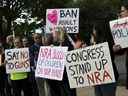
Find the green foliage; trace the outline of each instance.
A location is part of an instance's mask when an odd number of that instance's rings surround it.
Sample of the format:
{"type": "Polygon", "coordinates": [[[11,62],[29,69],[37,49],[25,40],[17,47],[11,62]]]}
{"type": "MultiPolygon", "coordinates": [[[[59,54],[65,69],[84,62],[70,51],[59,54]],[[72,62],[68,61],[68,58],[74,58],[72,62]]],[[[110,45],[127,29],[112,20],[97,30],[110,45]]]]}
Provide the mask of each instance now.
{"type": "Polygon", "coordinates": [[[86,39],[90,38],[89,36],[90,32],[92,32],[89,27],[92,27],[92,23],[93,24],[97,22],[108,22],[109,24],[109,21],[114,19],[117,18],[117,11],[118,13],[119,6],[121,2],[120,0],[76,0],[78,1],[74,3],[70,2],[70,6],[75,7],[79,7],[80,9],[80,33],[82,37],[83,35],[83,38],[88,38],[86,39]]]}
{"type": "MultiPolygon", "coordinates": [[[[86,30],[89,28],[84,27],[88,24],[99,21],[103,21],[107,20],[108,21],[113,19],[117,17],[116,16],[121,0],[5,0],[7,4],[6,5],[7,10],[8,8],[8,12],[4,12],[7,13],[8,27],[11,24],[10,22],[18,17],[22,10],[27,9],[28,12],[32,14],[32,17],[44,18],[45,21],[46,9],[49,8],[63,8],[67,7],[68,8],[75,7],[80,8],[80,31],[83,35],[86,31],[87,34],[86,35],[88,36],[90,30],[86,30]]],[[[25,27],[18,27],[14,29],[17,30],[18,30],[16,33],[21,34],[23,33],[20,31],[22,30],[20,29],[26,30],[28,31],[32,29],[32,27],[33,27],[37,26],[33,24],[31,25],[25,24],[27,25],[22,25],[25,27]],[[17,33],[19,32],[21,32],[21,33],[17,33]]],[[[10,28],[10,30],[7,31],[10,32],[11,32],[11,26],[7,28],[10,28]]]]}
{"type": "Polygon", "coordinates": [[[14,32],[15,30],[15,35],[21,36],[30,35],[32,30],[34,30],[36,26],[37,26],[35,22],[34,22],[30,24],[29,25],[26,21],[25,23],[21,23],[21,25],[17,25],[19,24],[15,25],[14,32]]]}

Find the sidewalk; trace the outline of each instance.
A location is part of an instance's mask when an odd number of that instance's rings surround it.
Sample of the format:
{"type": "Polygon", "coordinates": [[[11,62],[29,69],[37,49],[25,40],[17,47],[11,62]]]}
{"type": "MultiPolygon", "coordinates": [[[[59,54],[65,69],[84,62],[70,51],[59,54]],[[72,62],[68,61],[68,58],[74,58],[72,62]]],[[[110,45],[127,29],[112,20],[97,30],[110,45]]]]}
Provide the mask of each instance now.
{"type": "MultiPolygon", "coordinates": [[[[126,77],[126,68],[125,64],[126,58],[126,54],[123,55],[117,56],[116,55],[115,62],[115,63],[117,67],[119,74],[118,86],[116,92],[116,96],[128,96],[128,90],[125,89],[126,77]]],[[[94,92],[94,88],[92,87],[87,87],[83,88],[77,89],[77,96],[95,96],[94,92]]]]}
{"type": "MultiPolygon", "coordinates": [[[[94,88],[92,87],[85,87],[87,88],[83,88],[77,89],[77,96],[95,96],[94,92],[94,88]]],[[[128,90],[126,90],[124,86],[118,86],[116,93],[116,96],[128,96],[128,90]]]]}

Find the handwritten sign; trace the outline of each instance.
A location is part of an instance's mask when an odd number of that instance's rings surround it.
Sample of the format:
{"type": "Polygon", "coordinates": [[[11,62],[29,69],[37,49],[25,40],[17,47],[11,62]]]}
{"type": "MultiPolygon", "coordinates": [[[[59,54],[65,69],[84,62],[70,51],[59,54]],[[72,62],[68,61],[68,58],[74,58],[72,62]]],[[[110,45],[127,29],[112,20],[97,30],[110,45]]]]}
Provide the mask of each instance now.
{"type": "Polygon", "coordinates": [[[123,49],[124,48],[128,47],[128,17],[126,18],[119,19],[111,21],[110,22],[110,26],[113,38],[114,38],[114,41],[116,45],[120,45],[123,49]]]}
{"type": "Polygon", "coordinates": [[[45,47],[41,47],[39,53],[37,64],[36,72],[35,76],[38,77],[46,78],[51,79],[58,80],[62,80],[64,70],[65,58],[65,52],[66,52],[68,48],[66,47],[53,47],[43,46],[45,47]]]}
{"type": "Polygon", "coordinates": [[[27,48],[21,48],[17,49],[9,49],[5,50],[5,54],[6,66],[6,72],[9,73],[25,72],[29,72],[30,71],[30,67],[29,54],[29,49],[27,48]]]}
{"type": "Polygon", "coordinates": [[[79,49],[72,51],[67,52],[66,59],[66,68],[69,80],[70,86],[72,88],[77,88],[87,86],[99,85],[109,83],[115,82],[115,78],[114,76],[112,64],[110,55],[108,45],[108,43],[103,43],[101,44],[100,44],[84,48],[85,49],[79,49]]]}
{"type": "Polygon", "coordinates": [[[53,33],[51,32],[58,30],[61,26],[61,28],[65,28],[63,29],[68,33],[78,33],[79,31],[79,8],[69,8],[65,9],[47,9],[46,14],[46,32],[49,33],[53,33]]]}

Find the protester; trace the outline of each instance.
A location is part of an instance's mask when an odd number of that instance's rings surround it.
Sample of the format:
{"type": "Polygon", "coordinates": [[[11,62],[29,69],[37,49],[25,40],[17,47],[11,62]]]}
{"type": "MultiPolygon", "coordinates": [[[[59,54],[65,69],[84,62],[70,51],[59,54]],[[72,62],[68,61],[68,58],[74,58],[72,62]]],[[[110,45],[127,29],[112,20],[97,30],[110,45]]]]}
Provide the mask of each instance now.
{"type": "MultiPolygon", "coordinates": [[[[32,54],[31,54],[33,59],[30,61],[34,62],[31,64],[35,64],[33,65],[34,67],[34,71],[35,71],[37,64],[38,57],[39,51],[41,46],[43,46],[42,42],[42,38],[41,34],[37,33],[36,32],[33,36],[34,42],[34,44],[32,45],[30,49],[32,54]]],[[[37,85],[39,92],[39,96],[45,96],[44,82],[44,79],[40,78],[36,78],[37,85]]],[[[37,89],[36,87],[35,89],[37,89]]],[[[37,92],[36,91],[36,93],[37,93],[37,92]]],[[[37,96],[38,96],[38,95],[37,94],[37,96]]]]}
{"type": "Polygon", "coordinates": [[[30,71],[28,74],[28,77],[30,86],[32,93],[31,91],[32,95],[33,96],[38,96],[38,91],[36,82],[34,73],[33,72],[33,64],[32,63],[34,62],[31,62],[33,60],[30,60],[34,58],[32,58],[32,54],[30,48],[31,45],[30,40],[28,37],[23,37],[22,40],[23,47],[28,48],[29,48],[29,52],[30,62],[30,71]]]}
{"type": "MultiPolygon", "coordinates": [[[[126,53],[126,89],[128,89],[128,58],[127,60],[128,56],[128,49],[126,48],[123,49],[123,47],[122,49],[120,45],[114,45],[113,48],[116,54],[118,55],[122,55],[126,53]]],[[[119,12],[118,17],[119,19],[122,18],[128,17],[128,2],[122,2],[120,8],[120,14],[119,12]]]]}
{"type": "MultiPolygon", "coordinates": [[[[9,96],[13,96],[13,90],[10,79],[10,74],[6,74],[5,80],[6,90],[6,95],[9,96]]],[[[4,48],[5,49],[10,49],[14,48],[14,44],[13,39],[14,39],[13,35],[8,35],[6,38],[6,42],[4,48]]]]}
{"type": "MultiPolygon", "coordinates": [[[[51,34],[45,34],[45,36],[42,36],[42,44],[45,46],[53,46],[52,43],[53,45],[52,41],[53,43],[53,38],[51,34]]],[[[45,79],[44,82],[44,86],[45,96],[53,96],[51,94],[51,90],[49,82],[50,80],[49,79],[45,79]]]]}
{"type": "Polygon", "coordinates": [[[44,42],[44,44],[45,46],[51,46],[53,44],[53,37],[52,34],[46,34],[46,36],[45,37],[44,36],[42,42],[44,42]],[[44,39],[45,38],[45,39],[44,39]]]}
{"type": "Polygon", "coordinates": [[[14,47],[13,40],[14,39],[13,35],[8,35],[6,38],[6,42],[5,49],[13,48],[14,47]]]}
{"type": "MultiPolygon", "coordinates": [[[[49,80],[50,87],[51,91],[51,96],[76,96],[76,90],[74,89],[70,89],[70,88],[67,75],[66,70],[67,69],[64,69],[64,73],[62,81],[53,80],[49,80]]],[[[71,43],[68,38],[69,37],[65,34],[64,30],[58,30],[57,32],[56,30],[54,34],[53,32],[53,38],[52,36],[53,40],[52,42],[52,39],[49,38],[49,42],[50,40],[49,45],[51,43],[52,46],[67,46],[68,48],[68,50],[72,50],[73,48],[72,44],[71,43]],[[62,32],[64,33],[61,33],[62,32]]]]}
{"type": "Polygon", "coordinates": [[[120,11],[120,18],[123,18],[128,17],[128,3],[124,2],[125,3],[122,3],[120,11]]]}
{"type": "MultiPolygon", "coordinates": [[[[121,18],[128,17],[128,2],[124,2],[121,6],[120,17],[121,18]]],[[[127,48],[126,53],[127,53],[126,58],[126,89],[128,89],[128,50],[127,48]]]]}
{"type": "MultiPolygon", "coordinates": [[[[96,38],[95,40],[96,44],[106,42],[108,42],[109,46],[110,52],[112,63],[113,68],[116,81],[118,80],[118,74],[115,63],[114,62],[114,57],[113,46],[114,44],[112,36],[110,31],[109,29],[108,31],[109,27],[106,22],[98,22],[100,23],[96,23],[95,25],[95,29],[96,35],[95,33],[96,38]],[[107,31],[104,31],[105,30],[107,31]]],[[[96,85],[95,88],[95,95],[98,96],[116,96],[116,90],[117,82],[113,83],[100,85],[96,85]]],[[[93,31],[93,26],[92,29],[93,31]]]]}
{"type": "MultiPolygon", "coordinates": [[[[19,73],[16,72],[14,73],[10,73],[10,77],[13,89],[13,96],[22,96],[21,93],[23,90],[24,96],[32,96],[31,90],[28,79],[28,73],[26,72],[17,72],[19,73]]],[[[14,42],[15,49],[16,48],[22,48],[22,42],[20,37],[15,37],[14,42]]]]}
{"type": "Polygon", "coordinates": [[[30,42],[28,38],[27,37],[23,37],[22,40],[23,47],[30,47],[30,43],[28,42],[30,42]]]}
{"type": "Polygon", "coordinates": [[[77,38],[75,42],[74,49],[83,48],[87,46],[87,45],[84,41],[84,39],[83,41],[79,34],[77,34],[77,38]]]}
{"type": "MultiPolygon", "coordinates": [[[[48,83],[50,87],[50,92],[51,94],[50,94],[51,96],[63,96],[64,94],[62,95],[61,93],[63,89],[62,89],[62,84],[60,83],[61,81],[57,81],[57,80],[50,80],[49,78],[48,83]]],[[[60,46],[58,45],[59,44],[59,42],[57,42],[58,41],[58,37],[57,36],[59,36],[57,34],[56,35],[54,34],[54,36],[51,34],[47,34],[45,38],[45,44],[46,46],[55,46],[56,45],[56,46],[60,46]],[[56,35],[57,35],[57,36],[56,35]],[[56,38],[57,37],[57,38],[56,38]],[[55,43],[55,44],[54,43],[55,43]]]]}

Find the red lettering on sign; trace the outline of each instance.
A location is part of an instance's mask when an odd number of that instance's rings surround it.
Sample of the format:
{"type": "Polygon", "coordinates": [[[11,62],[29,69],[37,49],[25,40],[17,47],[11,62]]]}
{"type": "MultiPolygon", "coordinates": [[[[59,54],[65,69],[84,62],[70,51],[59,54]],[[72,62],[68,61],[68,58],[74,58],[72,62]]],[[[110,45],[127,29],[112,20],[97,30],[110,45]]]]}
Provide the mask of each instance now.
{"type": "Polygon", "coordinates": [[[104,72],[103,79],[103,83],[106,79],[107,80],[111,79],[112,81],[112,78],[109,73],[105,70],[104,72]]]}
{"type": "Polygon", "coordinates": [[[108,73],[105,69],[104,72],[99,72],[89,73],[87,74],[87,78],[89,85],[96,84],[94,83],[100,84],[106,81],[111,80],[112,80],[112,78],[110,74],[109,75],[109,71],[108,73]]]}

